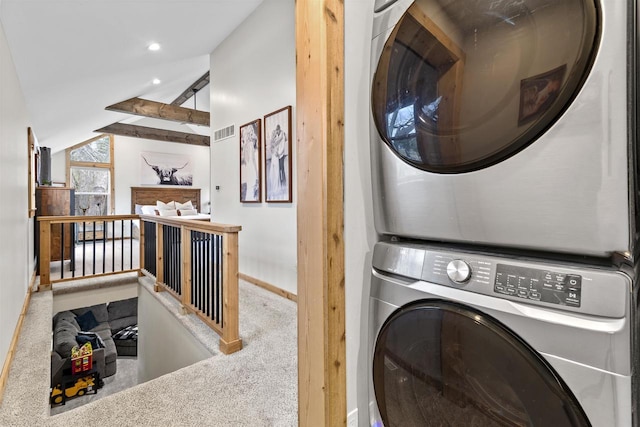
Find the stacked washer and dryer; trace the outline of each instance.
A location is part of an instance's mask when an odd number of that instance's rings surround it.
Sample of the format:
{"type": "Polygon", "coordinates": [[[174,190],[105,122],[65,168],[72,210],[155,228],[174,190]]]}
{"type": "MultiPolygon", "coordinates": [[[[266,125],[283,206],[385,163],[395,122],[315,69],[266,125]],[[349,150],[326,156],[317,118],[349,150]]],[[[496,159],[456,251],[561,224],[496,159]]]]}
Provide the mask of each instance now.
{"type": "Polygon", "coordinates": [[[567,426],[622,427],[638,425],[638,229],[639,219],[637,127],[638,19],[637,0],[375,0],[372,47],[371,100],[371,145],[374,217],[380,240],[374,248],[368,318],[369,354],[368,425],[403,426],[567,426]]]}

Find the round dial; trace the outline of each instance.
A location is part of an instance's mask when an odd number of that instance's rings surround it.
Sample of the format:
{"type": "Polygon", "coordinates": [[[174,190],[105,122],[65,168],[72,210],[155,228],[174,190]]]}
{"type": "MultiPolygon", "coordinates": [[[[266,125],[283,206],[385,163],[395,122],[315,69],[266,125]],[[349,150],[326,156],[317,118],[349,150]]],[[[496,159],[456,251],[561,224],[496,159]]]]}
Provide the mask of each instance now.
{"type": "Polygon", "coordinates": [[[467,281],[471,276],[471,269],[469,265],[465,261],[459,260],[452,260],[447,266],[447,275],[453,282],[458,283],[463,283],[467,281]]]}

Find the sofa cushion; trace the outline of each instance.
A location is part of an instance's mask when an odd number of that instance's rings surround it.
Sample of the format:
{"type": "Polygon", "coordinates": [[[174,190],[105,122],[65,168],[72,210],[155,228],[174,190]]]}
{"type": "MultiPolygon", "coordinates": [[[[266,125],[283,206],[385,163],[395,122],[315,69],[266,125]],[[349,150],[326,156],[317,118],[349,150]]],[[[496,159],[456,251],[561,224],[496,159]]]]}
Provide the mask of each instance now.
{"type": "Polygon", "coordinates": [[[54,332],[54,334],[60,332],[58,331],[66,330],[75,333],[77,333],[80,329],[77,323],[72,319],[63,319],[58,321],[55,325],[54,332]]]}
{"type": "Polygon", "coordinates": [[[105,353],[104,360],[105,358],[105,363],[108,364],[116,361],[117,357],[117,350],[114,342],[112,338],[110,337],[105,339],[103,336],[103,339],[105,347],[104,349],[105,353]]]}
{"type": "Polygon", "coordinates": [[[137,316],[137,296],[129,299],[110,302],[107,308],[108,313],[109,323],[116,319],[124,318],[133,316],[137,316]]]}
{"type": "Polygon", "coordinates": [[[114,334],[123,329],[129,326],[133,326],[137,325],[137,316],[128,316],[130,317],[125,317],[117,319],[110,321],[111,330],[112,334],[114,334]]]}
{"type": "Polygon", "coordinates": [[[54,334],[54,349],[58,354],[64,358],[67,358],[71,356],[71,351],[74,346],[77,346],[76,336],[76,332],[74,331],[63,329],[54,334]]]}
{"type": "MultiPolygon", "coordinates": [[[[70,311],[62,311],[62,312],[55,313],[57,314],[53,317],[53,328],[55,331],[56,324],[61,320],[68,320],[75,324],[75,314],[70,311]]],[[[78,327],[77,322],[76,324],[78,327]]]]}
{"type": "Polygon", "coordinates": [[[82,331],[89,331],[99,325],[98,321],[96,320],[95,316],[92,311],[88,311],[76,317],[76,321],[82,331]]]}
{"type": "Polygon", "coordinates": [[[99,304],[89,307],[85,307],[71,310],[77,317],[89,311],[92,311],[94,316],[98,323],[108,322],[108,313],[106,304],[99,304]]]}

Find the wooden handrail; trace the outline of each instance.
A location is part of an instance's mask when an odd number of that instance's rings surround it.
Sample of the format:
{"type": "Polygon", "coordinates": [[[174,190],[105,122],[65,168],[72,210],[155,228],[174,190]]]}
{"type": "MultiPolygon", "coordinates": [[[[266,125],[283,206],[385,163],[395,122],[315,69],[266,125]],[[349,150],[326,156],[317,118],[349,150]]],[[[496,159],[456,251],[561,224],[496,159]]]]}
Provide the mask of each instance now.
{"type": "Polygon", "coordinates": [[[207,221],[187,219],[188,217],[178,219],[153,215],[139,215],[138,217],[144,220],[161,224],[170,225],[178,227],[186,226],[189,229],[198,231],[218,233],[236,233],[242,230],[242,226],[217,223],[207,221]]]}
{"type": "Polygon", "coordinates": [[[109,222],[121,220],[135,220],[140,219],[140,215],[130,214],[124,215],[113,215],[91,216],[41,216],[37,217],[38,221],[42,222],[57,223],[66,223],[89,222],[94,222],[104,221],[109,222]]]}

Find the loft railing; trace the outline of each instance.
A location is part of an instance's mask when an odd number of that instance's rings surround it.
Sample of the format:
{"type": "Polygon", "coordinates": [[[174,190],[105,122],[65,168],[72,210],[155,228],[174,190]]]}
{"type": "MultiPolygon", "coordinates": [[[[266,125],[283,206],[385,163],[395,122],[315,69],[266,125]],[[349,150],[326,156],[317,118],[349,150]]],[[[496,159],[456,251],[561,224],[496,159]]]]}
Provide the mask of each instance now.
{"type": "Polygon", "coordinates": [[[193,313],[220,335],[220,350],[226,355],[242,349],[242,342],[239,337],[238,310],[238,233],[242,227],[194,220],[174,220],[156,216],[141,215],[141,271],[156,280],[156,291],[167,291],[180,302],[184,311],[193,313]]]}
{"type": "Polygon", "coordinates": [[[242,227],[194,220],[178,220],[146,215],[116,215],[111,216],[86,216],[79,220],[78,216],[39,217],[39,259],[40,289],[48,289],[54,283],[89,277],[94,277],[136,271],[155,279],[155,291],[166,291],[180,302],[183,311],[193,313],[220,335],[220,350],[227,355],[243,348],[239,337],[238,268],[238,233],[242,227]],[[64,236],[70,234],[74,237],[70,250],[65,248],[64,236]],[[139,241],[132,236],[139,219],[139,241]]]}
{"type": "Polygon", "coordinates": [[[139,271],[139,251],[138,242],[130,237],[134,222],[139,219],[138,215],[112,215],[108,216],[46,216],[38,217],[39,225],[39,246],[38,267],[40,278],[40,289],[47,289],[54,283],[92,277],[139,271]]]}

